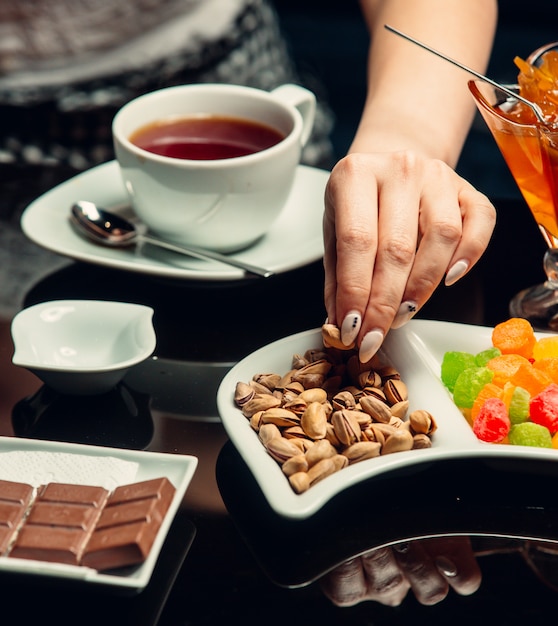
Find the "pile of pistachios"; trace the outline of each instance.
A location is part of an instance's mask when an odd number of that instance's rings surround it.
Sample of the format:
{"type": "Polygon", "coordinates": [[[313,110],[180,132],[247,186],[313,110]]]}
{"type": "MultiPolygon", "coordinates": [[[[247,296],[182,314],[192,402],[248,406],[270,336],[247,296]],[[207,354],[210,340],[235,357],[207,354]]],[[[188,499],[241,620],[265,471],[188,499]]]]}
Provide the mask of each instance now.
{"type": "Polygon", "coordinates": [[[295,492],[302,493],[324,478],[350,464],[391,453],[431,447],[431,435],[437,430],[434,418],[428,411],[419,409],[410,412],[407,386],[396,369],[376,355],[369,363],[361,364],[354,346],[344,346],[340,340],[338,327],[326,323],[322,328],[323,349],[308,349],[303,355],[293,355],[291,369],[285,373],[258,373],[248,382],[238,382],[235,391],[235,402],[256,432],[267,451],[280,465],[295,492]]]}

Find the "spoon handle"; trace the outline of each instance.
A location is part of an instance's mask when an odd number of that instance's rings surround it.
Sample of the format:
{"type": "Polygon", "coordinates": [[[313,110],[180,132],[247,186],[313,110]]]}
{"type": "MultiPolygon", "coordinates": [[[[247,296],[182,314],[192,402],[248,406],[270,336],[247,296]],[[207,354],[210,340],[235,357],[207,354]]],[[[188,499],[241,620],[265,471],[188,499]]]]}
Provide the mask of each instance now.
{"type": "Polygon", "coordinates": [[[267,278],[273,275],[272,271],[259,267],[219,253],[214,251],[191,246],[187,246],[180,244],[176,244],[155,238],[148,235],[141,235],[141,241],[153,245],[175,252],[204,260],[214,260],[243,270],[247,273],[267,278]]]}

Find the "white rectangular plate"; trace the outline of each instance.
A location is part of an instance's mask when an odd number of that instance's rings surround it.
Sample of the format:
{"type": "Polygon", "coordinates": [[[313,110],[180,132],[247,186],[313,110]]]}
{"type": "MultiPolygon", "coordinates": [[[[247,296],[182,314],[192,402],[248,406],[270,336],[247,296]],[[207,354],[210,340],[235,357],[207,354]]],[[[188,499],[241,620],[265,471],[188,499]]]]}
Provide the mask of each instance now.
{"type": "Polygon", "coordinates": [[[328,477],[301,494],[295,494],[277,463],[268,454],[247,420],[234,403],[234,392],[237,381],[247,382],[257,373],[286,373],[291,367],[292,355],[304,353],[308,348],[322,348],[320,329],[316,329],[290,336],[265,346],[245,358],[232,368],[224,378],[218,392],[218,409],[228,435],[252,472],[270,505],[277,513],[290,518],[306,518],[314,513],[339,492],[360,482],[394,471],[411,471],[420,464],[449,459],[466,458],[519,458],[557,462],[558,450],[484,443],[477,439],[440,379],[441,362],[446,351],[459,350],[475,353],[491,347],[491,328],[425,320],[414,320],[402,328],[390,332],[382,348],[385,357],[400,373],[409,390],[410,410],[425,409],[435,417],[438,427],[432,438],[432,448],[390,454],[354,464],[328,477]]]}
{"type": "MultiPolygon", "coordinates": [[[[51,481],[57,481],[57,470],[56,463],[48,467],[49,452],[54,459],[57,453],[76,455],[77,460],[112,458],[137,464],[137,470],[132,482],[138,482],[160,477],[167,477],[176,489],[172,502],[163,522],[147,559],[140,566],[123,569],[120,575],[116,569],[107,574],[85,567],[6,557],[0,557],[0,572],[10,572],[85,581],[89,583],[106,585],[140,591],[147,585],[174,517],[179,508],[187,488],[197,466],[197,458],[192,456],[118,449],[106,447],[9,437],[0,437],[0,453],[11,452],[25,453],[30,452],[46,453],[41,473],[48,474],[51,481]]],[[[95,475],[91,475],[89,484],[97,484],[95,475]]]]}

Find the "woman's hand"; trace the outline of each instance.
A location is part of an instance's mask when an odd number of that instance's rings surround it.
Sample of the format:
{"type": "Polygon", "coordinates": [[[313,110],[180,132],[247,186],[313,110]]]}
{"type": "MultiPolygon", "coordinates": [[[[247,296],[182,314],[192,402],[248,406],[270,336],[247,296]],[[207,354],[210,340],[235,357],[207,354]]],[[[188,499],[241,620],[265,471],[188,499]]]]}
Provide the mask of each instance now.
{"type": "Polygon", "coordinates": [[[399,606],[411,588],[420,604],[433,605],[443,600],[451,588],[461,595],[470,595],[478,589],[481,583],[481,572],[474,556],[468,537],[444,537],[440,538],[419,540],[407,543],[399,544],[393,548],[383,548],[372,550],[359,557],[349,560],[327,574],[321,581],[322,591],[336,606],[351,606],[367,600],[372,600],[388,606],[399,606]]]}
{"type": "Polygon", "coordinates": [[[326,190],[324,224],[325,258],[325,303],[329,322],[340,327],[343,341],[347,345],[356,339],[362,363],[368,361],[378,349],[389,329],[403,325],[421,308],[444,277],[446,285],[451,285],[464,275],[479,259],[489,242],[495,223],[495,209],[488,199],[442,161],[421,156],[408,151],[388,153],[352,153],[341,160],[332,171],[326,190]]]}

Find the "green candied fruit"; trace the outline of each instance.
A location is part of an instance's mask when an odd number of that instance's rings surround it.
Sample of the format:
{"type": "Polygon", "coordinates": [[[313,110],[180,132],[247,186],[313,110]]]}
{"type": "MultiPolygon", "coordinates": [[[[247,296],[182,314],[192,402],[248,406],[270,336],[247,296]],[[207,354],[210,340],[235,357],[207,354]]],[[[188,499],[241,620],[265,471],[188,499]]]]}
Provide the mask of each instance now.
{"type": "Polygon", "coordinates": [[[441,379],[445,386],[452,392],[453,392],[456,380],[463,370],[475,366],[475,356],[470,353],[459,351],[449,351],[444,354],[441,366],[441,379]]]}
{"type": "Polygon", "coordinates": [[[530,395],[528,391],[518,385],[513,392],[508,411],[511,424],[519,424],[525,422],[529,419],[530,401],[530,395]]]}
{"type": "Polygon", "coordinates": [[[475,355],[475,364],[479,367],[484,367],[491,359],[501,355],[501,349],[493,347],[480,352],[475,355]]]}
{"type": "Polygon", "coordinates": [[[548,448],[552,448],[552,439],[550,431],[544,426],[531,422],[525,422],[523,423],[513,425],[509,433],[509,442],[514,445],[519,445],[537,447],[548,448]]]}
{"type": "Polygon", "coordinates": [[[453,399],[456,405],[460,408],[472,408],[475,399],[484,385],[492,382],[494,372],[486,367],[471,367],[462,371],[459,375],[455,383],[453,393],[453,399]]]}

